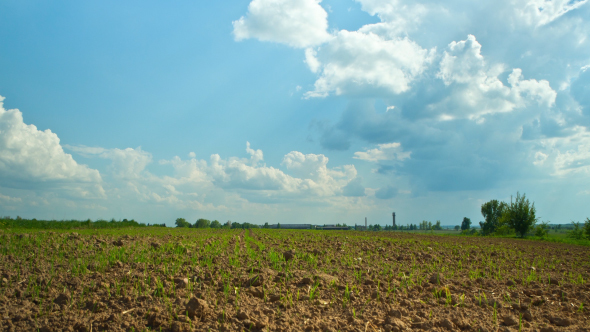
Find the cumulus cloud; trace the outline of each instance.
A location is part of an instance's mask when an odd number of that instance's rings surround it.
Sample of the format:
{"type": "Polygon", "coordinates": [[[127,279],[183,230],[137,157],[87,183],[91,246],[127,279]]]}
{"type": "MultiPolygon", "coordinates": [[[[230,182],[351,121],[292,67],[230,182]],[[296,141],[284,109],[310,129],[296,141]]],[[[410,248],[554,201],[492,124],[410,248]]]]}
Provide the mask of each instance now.
{"type": "Polygon", "coordinates": [[[113,176],[123,179],[138,178],[145,169],[148,164],[152,162],[152,157],[150,153],[144,151],[139,147],[135,149],[131,148],[121,149],[116,148],[112,149],[106,149],[98,147],[74,146],[67,145],[67,148],[82,155],[87,157],[94,156],[105,159],[110,159],[112,163],[109,168],[113,176]]]}
{"type": "Polygon", "coordinates": [[[254,0],[249,4],[247,14],[239,19],[233,22],[233,33],[237,41],[250,38],[254,38],[264,41],[283,43],[298,48],[306,48],[324,43],[332,37],[327,31],[328,25],[326,12],[320,5],[321,0],[300,0],[296,1],[286,0],[254,0]]]}
{"type": "Polygon", "coordinates": [[[313,49],[308,47],[305,51],[305,62],[313,73],[317,73],[321,65],[321,64],[317,58],[317,52],[313,49]]]}
{"type": "Polygon", "coordinates": [[[590,175],[590,132],[586,127],[580,126],[575,126],[572,130],[572,134],[561,137],[553,137],[540,140],[538,149],[535,153],[535,160],[533,164],[550,168],[553,175],[561,177],[575,174],[582,175],[590,175]]]}
{"type": "Polygon", "coordinates": [[[233,206],[242,206],[252,204],[282,203],[294,200],[304,201],[313,200],[317,203],[330,205],[339,204],[338,197],[351,196],[361,196],[358,185],[350,185],[357,175],[354,165],[328,168],[328,158],[321,154],[304,154],[295,150],[285,155],[281,164],[285,170],[264,164],[263,150],[251,148],[250,142],[246,142],[246,152],[250,158],[231,157],[223,158],[218,154],[211,155],[208,161],[200,159],[193,153],[189,154],[190,159],[184,160],[177,156],[169,160],[160,160],[159,165],[171,165],[175,173],[171,175],[158,176],[146,169],[152,160],[152,155],[140,148],[114,149],[106,149],[98,147],[68,146],[69,149],[83,156],[107,159],[113,162],[107,167],[109,172],[108,195],[121,200],[132,200],[170,206],[183,209],[214,210],[223,210],[233,206]]]}
{"type": "Polygon", "coordinates": [[[481,53],[481,45],[472,34],[465,40],[451,42],[444,54],[440,63],[440,69],[437,75],[448,88],[444,98],[440,102],[429,105],[430,109],[436,110],[442,121],[459,117],[466,117],[470,119],[481,120],[482,116],[489,114],[508,112],[534,104],[538,106],[549,108],[554,105],[557,94],[550,86],[548,81],[544,80],[538,81],[534,79],[524,80],[521,69],[517,68],[513,69],[507,80],[510,86],[506,86],[498,77],[505,71],[503,63],[489,66],[481,53]]]}
{"type": "Polygon", "coordinates": [[[382,21],[374,24],[368,24],[358,29],[364,33],[373,32],[383,36],[395,37],[414,30],[419,27],[421,22],[428,11],[428,7],[422,3],[412,2],[405,3],[401,1],[395,0],[391,1],[375,0],[355,0],[361,4],[362,10],[372,15],[377,15],[382,21]]]}
{"type": "Polygon", "coordinates": [[[338,95],[367,95],[371,96],[399,94],[409,90],[411,83],[422,73],[433,58],[434,50],[429,51],[407,38],[387,39],[373,33],[341,30],[336,34],[335,38],[325,45],[318,52],[318,59],[322,66],[314,65],[313,69],[319,68],[320,76],[314,84],[314,90],[306,93],[305,97],[325,97],[332,93],[338,95]]]}
{"type": "Polygon", "coordinates": [[[57,135],[49,130],[39,131],[36,126],[25,124],[21,112],[17,109],[6,110],[3,106],[4,97],[0,96],[0,176],[4,185],[15,187],[29,186],[33,183],[44,183],[50,186],[67,187],[71,190],[75,190],[83,196],[100,196],[104,194],[101,185],[102,180],[98,171],[76,162],[71,155],[64,152],[57,135]]]}
{"type": "Polygon", "coordinates": [[[357,171],[353,165],[345,165],[341,167],[331,168],[327,166],[329,160],[326,156],[319,154],[304,154],[297,151],[293,151],[284,156],[282,163],[288,173],[280,169],[263,164],[263,152],[259,150],[253,150],[248,142],[246,152],[251,155],[250,159],[234,157],[223,159],[219,154],[213,154],[208,162],[194,159],[184,161],[177,157],[169,161],[161,161],[160,164],[171,164],[175,170],[175,176],[166,180],[177,185],[183,182],[199,183],[203,185],[212,186],[231,192],[236,192],[249,198],[260,199],[261,195],[268,199],[272,197],[278,198],[283,197],[297,198],[316,197],[331,197],[340,195],[348,184],[357,177],[357,171]],[[176,181],[180,178],[184,181],[176,181]]]}
{"type": "Polygon", "coordinates": [[[411,152],[404,152],[399,142],[392,142],[394,143],[380,144],[379,143],[378,148],[364,151],[355,152],[353,158],[373,162],[388,160],[395,160],[402,161],[405,159],[410,158],[411,152]]]}
{"type": "Polygon", "coordinates": [[[357,176],[356,168],[352,165],[347,165],[337,168],[328,168],[327,165],[329,159],[321,154],[306,154],[296,151],[292,151],[286,155],[283,159],[282,165],[286,166],[287,170],[299,178],[303,179],[302,186],[305,190],[323,196],[338,194],[342,189],[345,186],[357,176]]]}

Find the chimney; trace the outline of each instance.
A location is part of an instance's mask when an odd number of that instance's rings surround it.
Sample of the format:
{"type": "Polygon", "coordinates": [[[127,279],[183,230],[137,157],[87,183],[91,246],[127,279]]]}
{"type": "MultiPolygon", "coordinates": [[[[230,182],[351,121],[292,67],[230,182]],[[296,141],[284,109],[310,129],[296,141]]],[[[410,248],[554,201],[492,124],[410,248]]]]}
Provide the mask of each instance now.
{"type": "Polygon", "coordinates": [[[367,217],[365,217],[365,229],[367,229],[367,217]]]}
{"type": "Polygon", "coordinates": [[[396,219],[395,221],[396,216],[395,212],[392,213],[393,221],[393,227],[397,226],[396,225],[396,219]]]}

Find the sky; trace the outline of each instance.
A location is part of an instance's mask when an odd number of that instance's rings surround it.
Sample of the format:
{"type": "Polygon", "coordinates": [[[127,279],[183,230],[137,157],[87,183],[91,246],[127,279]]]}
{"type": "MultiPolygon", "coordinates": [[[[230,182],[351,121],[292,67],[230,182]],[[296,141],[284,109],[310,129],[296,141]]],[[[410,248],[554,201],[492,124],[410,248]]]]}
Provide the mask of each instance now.
{"type": "Polygon", "coordinates": [[[398,225],[440,220],[443,225],[459,225],[465,216],[476,224],[483,219],[480,205],[492,199],[508,201],[519,192],[534,202],[540,222],[568,223],[589,218],[590,188],[590,5],[588,0],[507,0],[483,1],[328,0],[176,1],[44,1],[8,0],[0,2],[0,216],[46,219],[134,219],[141,222],[174,224],[176,218],[258,223],[364,224],[390,224],[393,211],[398,225]]]}

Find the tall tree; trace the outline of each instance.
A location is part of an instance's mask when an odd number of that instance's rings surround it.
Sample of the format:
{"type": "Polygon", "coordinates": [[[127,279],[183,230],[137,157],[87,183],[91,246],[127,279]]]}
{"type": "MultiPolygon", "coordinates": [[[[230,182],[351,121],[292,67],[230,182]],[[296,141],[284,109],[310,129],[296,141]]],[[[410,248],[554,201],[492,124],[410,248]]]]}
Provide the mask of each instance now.
{"type": "Polygon", "coordinates": [[[518,191],[516,198],[513,203],[512,201],[502,216],[502,221],[507,223],[506,224],[511,228],[522,238],[525,236],[528,231],[532,229],[537,222],[536,214],[536,210],[534,203],[530,203],[525,194],[521,196],[518,191]]]}
{"type": "Polygon", "coordinates": [[[198,228],[209,228],[211,224],[211,221],[206,219],[200,218],[195,223],[195,227],[198,228]]]}
{"type": "Polygon", "coordinates": [[[187,227],[187,228],[191,226],[189,222],[187,222],[185,218],[177,218],[175,223],[176,225],[176,227],[187,227]]]}
{"type": "Polygon", "coordinates": [[[461,230],[469,230],[471,226],[471,222],[470,218],[464,217],[464,218],[461,225],[461,230]]]}
{"type": "Polygon", "coordinates": [[[483,235],[493,234],[497,229],[500,225],[500,220],[502,216],[508,207],[506,203],[496,200],[492,200],[485,203],[481,206],[481,212],[485,220],[483,223],[479,222],[481,227],[483,235]]]}
{"type": "Polygon", "coordinates": [[[211,228],[220,228],[222,227],[221,223],[217,220],[213,220],[210,225],[211,228]]]}

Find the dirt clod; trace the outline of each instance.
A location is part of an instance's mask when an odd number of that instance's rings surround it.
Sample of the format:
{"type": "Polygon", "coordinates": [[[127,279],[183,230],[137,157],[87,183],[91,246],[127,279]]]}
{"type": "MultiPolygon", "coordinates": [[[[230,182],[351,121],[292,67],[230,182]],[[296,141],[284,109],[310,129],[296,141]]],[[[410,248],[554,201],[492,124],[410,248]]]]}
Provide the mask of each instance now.
{"type": "Polygon", "coordinates": [[[237,314],[237,318],[241,320],[246,320],[250,318],[246,312],[242,311],[241,311],[237,314]]]}
{"type": "Polygon", "coordinates": [[[189,282],[188,278],[175,278],[174,281],[176,288],[180,288],[180,289],[188,287],[189,282]]]}
{"type": "Polygon", "coordinates": [[[438,273],[433,273],[429,278],[429,283],[434,284],[441,284],[442,282],[442,276],[438,273]]]}
{"type": "Polygon", "coordinates": [[[284,257],[286,261],[292,260],[295,256],[295,252],[294,250],[291,250],[283,252],[283,257],[284,257]]]}
{"type": "Polygon", "coordinates": [[[506,326],[514,326],[518,324],[518,320],[512,315],[507,315],[503,317],[503,324],[506,326]]]}
{"type": "Polygon", "coordinates": [[[190,318],[191,317],[199,316],[205,313],[209,308],[209,307],[206,301],[198,298],[192,297],[186,305],[186,310],[190,318]]]}
{"type": "Polygon", "coordinates": [[[553,324],[557,326],[564,327],[570,326],[571,325],[571,321],[567,318],[554,316],[553,317],[549,317],[549,321],[553,324]]]}
{"type": "Polygon", "coordinates": [[[64,293],[60,293],[54,300],[54,304],[55,303],[59,305],[67,305],[70,300],[70,296],[68,294],[64,293]]]}

